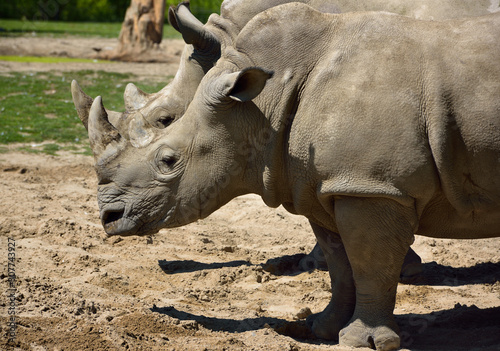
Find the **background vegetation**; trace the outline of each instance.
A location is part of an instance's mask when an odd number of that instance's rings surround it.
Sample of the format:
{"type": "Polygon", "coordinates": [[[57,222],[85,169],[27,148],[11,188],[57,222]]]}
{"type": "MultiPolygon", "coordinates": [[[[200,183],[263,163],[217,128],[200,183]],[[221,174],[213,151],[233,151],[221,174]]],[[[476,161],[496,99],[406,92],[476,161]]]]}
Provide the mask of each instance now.
{"type": "MultiPolygon", "coordinates": [[[[61,37],[69,35],[73,35],[85,37],[93,37],[118,38],[121,28],[121,22],[72,22],[50,21],[35,21],[8,19],[0,19],[0,38],[3,36],[32,36],[37,35],[49,37],[61,37]]],[[[181,36],[174,28],[165,23],[163,33],[163,38],[181,38],[181,36]]]]}
{"type": "MultiPolygon", "coordinates": [[[[58,72],[24,73],[16,72],[0,73],[0,153],[7,150],[7,144],[14,144],[25,151],[42,152],[53,154],[62,149],[69,149],[79,153],[82,149],[89,153],[87,132],[76,115],[69,88],[72,79],[77,79],[89,95],[96,96],[106,91],[106,98],[104,102],[107,108],[118,111],[124,111],[123,100],[123,91],[128,82],[137,82],[137,77],[131,74],[122,74],[99,71],[83,71],[79,72],[58,72]]],[[[12,1],[0,0],[0,41],[2,36],[45,36],[54,37],[73,36],[118,37],[125,12],[131,0],[20,0],[12,1]]],[[[219,12],[221,0],[191,0],[191,10],[204,22],[211,13],[219,12]]],[[[56,57],[0,56],[0,61],[11,61],[56,63],[70,60],[82,62],[87,60],[56,57]]],[[[138,86],[146,92],[155,92],[165,86],[172,77],[165,77],[165,82],[138,82],[138,86]]],[[[173,38],[180,38],[179,34],[168,25],[164,26],[164,37],[173,38]]],[[[167,0],[167,6],[177,4],[179,0],[167,0]]]]}
{"type": "MultiPolygon", "coordinates": [[[[13,1],[9,0],[2,0],[0,3],[0,16],[3,18],[22,19],[28,21],[75,21],[120,22],[123,20],[125,12],[130,4],[130,0],[17,0],[13,1]]],[[[191,0],[191,11],[204,23],[210,14],[219,12],[222,0],[191,0]]],[[[181,0],[166,0],[166,9],[171,5],[176,5],[181,0]]]]}
{"type": "MultiPolygon", "coordinates": [[[[86,149],[90,153],[88,146],[88,135],[76,113],[69,88],[72,80],[76,79],[90,96],[96,96],[106,92],[104,103],[107,108],[117,111],[124,111],[123,94],[126,84],[132,81],[137,82],[135,75],[100,71],[84,70],[85,71],[35,73],[31,72],[13,72],[6,74],[0,74],[0,144],[23,143],[22,149],[26,151],[53,153],[61,149],[86,149]]],[[[166,82],[138,82],[137,86],[147,92],[155,92],[163,88],[172,77],[166,77],[166,82]]]]}

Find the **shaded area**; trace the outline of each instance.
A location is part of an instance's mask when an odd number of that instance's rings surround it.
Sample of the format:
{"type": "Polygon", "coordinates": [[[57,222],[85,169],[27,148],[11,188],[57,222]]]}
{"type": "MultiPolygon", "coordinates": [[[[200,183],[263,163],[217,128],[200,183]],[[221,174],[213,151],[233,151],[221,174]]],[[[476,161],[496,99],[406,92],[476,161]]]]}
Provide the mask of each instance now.
{"type": "MultiPolygon", "coordinates": [[[[401,331],[401,337],[402,347],[409,348],[413,351],[420,350],[495,350],[500,350],[500,307],[481,309],[475,306],[465,306],[458,304],[452,309],[425,314],[409,314],[395,316],[401,331]],[[478,337],[470,338],[471,333],[478,337]]],[[[160,307],[154,306],[149,310],[184,321],[195,322],[212,331],[220,331],[232,333],[238,333],[266,328],[270,328],[282,335],[288,336],[300,341],[312,344],[335,344],[333,342],[316,339],[303,320],[293,322],[278,318],[266,317],[249,318],[241,320],[201,316],[179,310],[173,307],[160,307]]]]}
{"type": "Polygon", "coordinates": [[[230,319],[202,316],[179,310],[172,306],[164,307],[158,307],[154,305],[150,310],[153,312],[163,314],[182,321],[194,321],[206,328],[215,331],[221,331],[233,333],[237,333],[265,328],[271,328],[275,329],[283,326],[287,321],[283,319],[268,317],[264,317],[248,318],[240,320],[234,319],[230,319]]]}
{"type": "MultiPolygon", "coordinates": [[[[455,286],[475,284],[493,284],[500,281],[500,262],[495,263],[491,262],[480,263],[471,267],[453,267],[441,265],[435,262],[423,263],[423,273],[411,282],[409,285],[424,285],[455,286]]],[[[269,259],[261,265],[264,270],[276,276],[289,275],[295,275],[300,273],[317,269],[324,269],[316,264],[314,260],[308,259],[308,255],[302,254],[297,254],[293,255],[286,255],[269,259]]],[[[164,272],[168,274],[182,273],[199,271],[207,269],[216,269],[227,267],[252,266],[251,262],[240,260],[227,262],[209,263],[203,263],[191,260],[181,260],[175,261],[159,260],[158,263],[164,272]]]]}
{"type": "Polygon", "coordinates": [[[231,267],[250,266],[253,265],[249,262],[244,260],[240,260],[227,262],[209,263],[205,263],[199,262],[192,260],[182,260],[172,261],[162,260],[158,260],[158,264],[163,271],[168,274],[172,274],[194,272],[204,270],[218,269],[226,267],[231,267]]]}
{"type": "Polygon", "coordinates": [[[268,259],[262,266],[264,270],[272,274],[277,276],[288,275],[293,275],[304,272],[313,270],[319,268],[317,263],[313,258],[308,259],[308,255],[304,254],[297,254],[293,255],[287,255],[270,259],[268,259]]]}
{"type": "MultiPolygon", "coordinates": [[[[259,265],[266,271],[276,276],[287,275],[293,275],[319,268],[313,262],[305,259],[308,256],[304,254],[296,254],[294,255],[287,255],[270,259],[264,263],[259,265]]],[[[251,262],[243,260],[238,260],[226,262],[204,263],[192,260],[178,260],[174,261],[162,260],[158,260],[158,264],[165,273],[170,274],[184,273],[223,268],[234,268],[242,266],[254,266],[251,262]]]]}
{"type": "Polygon", "coordinates": [[[481,309],[474,305],[468,306],[457,304],[453,309],[434,312],[427,314],[417,314],[397,315],[396,319],[401,329],[400,333],[401,337],[402,347],[410,348],[412,351],[417,350],[438,350],[442,349],[465,350],[500,350],[500,307],[481,309]],[[440,345],[436,341],[446,342],[446,344],[440,345]],[[474,338],[470,337],[474,334],[474,338]]]}
{"type": "Polygon", "coordinates": [[[415,285],[433,285],[456,286],[474,284],[493,284],[500,281],[500,262],[495,263],[491,262],[480,263],[474,266],[468,267],[453,267],[440,265],[435,262],[431,262],[423,264],[423,274],[410,284],[415,285]]]}

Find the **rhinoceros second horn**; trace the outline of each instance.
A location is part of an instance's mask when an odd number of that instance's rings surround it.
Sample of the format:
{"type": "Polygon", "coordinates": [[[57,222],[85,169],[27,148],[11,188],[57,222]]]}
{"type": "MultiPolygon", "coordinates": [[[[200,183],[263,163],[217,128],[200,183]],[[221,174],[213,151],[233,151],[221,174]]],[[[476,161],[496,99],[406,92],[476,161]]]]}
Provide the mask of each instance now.
{"type": "Polygon", "coordinates": [[[131,111],[139,109],[145,106],[149,99],[149,95],[138,88],[133,83],[129,83],[126,87],[124,94],[124,100],[125,106],[128,111],[131,111]]]}
{"type": "Polygon", "coordinates": [[[76,80],[73,80],[71,84],[71,90],[73,101],[79,117],[86,129],[88,130],[88,125],[89,111],[91,106],[93,102],[92,98],[83,92],[83,91],[79,85],[76,80]]]}

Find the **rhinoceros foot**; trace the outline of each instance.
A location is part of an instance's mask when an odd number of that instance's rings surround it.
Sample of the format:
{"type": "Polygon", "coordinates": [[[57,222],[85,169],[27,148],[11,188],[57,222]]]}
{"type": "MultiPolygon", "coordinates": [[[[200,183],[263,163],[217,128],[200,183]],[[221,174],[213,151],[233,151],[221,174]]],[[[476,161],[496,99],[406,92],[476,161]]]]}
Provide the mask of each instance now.
{"type": "Polygon", "coordinates": [[[352,316],[352,308],[347,308],[343,309],[335,308],[333,298],[329,305],[322,312],[308,316],[306,320],[306,324],[312,331],[317,338],[328,340],[338,340],[340,331],[346,324],[352,316]]]}
{"type": "Polygon", "coordinates": [[[356,319],[339,332],[339,344],[352,347],[363,347],[374,348],[380,351],[387,351],[399,349],[400,345],[400,339],[398,335],[395,331],[397,327],[395,323],[390,323],[390,326],[386,325],[381,325],[373,327],[366,324],[359,319],[356,319]]]}
{"type": "Polygon", "coordinates": [[[302,271],[308,271],[316,269],[326,271],[328,270],[328,268],[325,257],[319,245],[317,243],[312,251],[300,260],[298,265],[302,271]]]}

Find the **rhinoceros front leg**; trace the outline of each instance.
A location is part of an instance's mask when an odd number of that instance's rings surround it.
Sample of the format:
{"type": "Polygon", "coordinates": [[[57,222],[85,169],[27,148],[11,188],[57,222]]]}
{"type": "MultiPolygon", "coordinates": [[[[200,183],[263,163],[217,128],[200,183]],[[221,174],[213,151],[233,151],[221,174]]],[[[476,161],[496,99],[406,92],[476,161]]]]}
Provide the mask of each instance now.
{"type": "MultiPolygon", "coordinates": [[[[400,282],[407,284],[414,282],[421,274],[423,270],[422,262],[420,256],[410,247],[404,261],[400,276],[400,282]]],[[[326,260],[319,244],[317,243],[309,254],[300,260],[299,265],[300,268],[305,271],[313,269],[328,270],[326,260]]]]}
{"type": "Polygon", "coordinates": [[[317,337],[329,340],[334,340],[338,339],[339,332],[346,324],[350,319],[353,313],[355,305],[355,289],[348,258],[339,235],[320,226],[310,221],[311,226],[323,253],[322,257],[326,262],[330,273],[332,292],[332,298],[325,310],[320,313],[308,316],[307,323],[317,337]]]}
{"type": "Polygon", "coordinates": [[[356,303],[354,313],[347,326],[339,332],[339,344],[355,347],[374,347],[378,350],[391,350],[399,348],[400,342],[393,313],[397,287],[401,270],[405,256],[414,239],[414,232],[417,221],[414,209],[404,206],[399,203],[389,199],[365,198],[345,198],[335,200],[335,215],[337,226],[348,257],[356,289],[356,303]]]}

